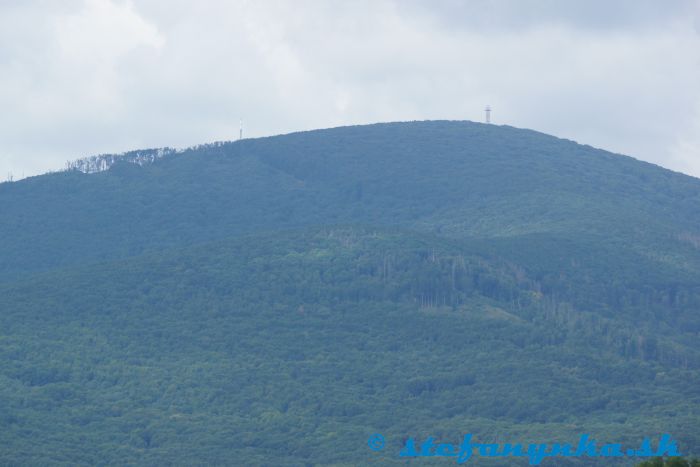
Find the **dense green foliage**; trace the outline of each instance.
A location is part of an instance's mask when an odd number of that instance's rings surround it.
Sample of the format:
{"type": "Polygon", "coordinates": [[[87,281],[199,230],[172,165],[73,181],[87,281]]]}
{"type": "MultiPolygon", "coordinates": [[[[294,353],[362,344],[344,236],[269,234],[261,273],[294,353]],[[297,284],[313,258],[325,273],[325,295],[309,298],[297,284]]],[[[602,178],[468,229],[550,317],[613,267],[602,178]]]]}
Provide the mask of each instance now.
{"type": "Polygon", "coordinates": [[[693,459],[687,460],[679,457],[665,458],[656,458],[644,461],[638,464],[637,463],[637,467],[700,467],[700,459],[693,459]]]}
{"type": "Polygon", "coordinates": [[[0,270],[3,276],[99,259],[117,258],[155,248],[166,248],[268,229],[339,223],[398,225],[446,236],[513,236],[531,233],[567,234],[594,233],[637,247],[643,254],[682,261],[681,255],[694,254],[686,266],[697,270],[700,254],[695,248],[678,249],[698,243],[700,195],[697,180],[644,163],[526,130],[461,122],[418,122],[341,128],[207,146],[176,154],[142,167],[126,163],[116,164],[107,172],[87,175],[73,170],[0,185],[1,240],[3,259],[0,270]]]}
{"type": "MultiPolygon", "coordinates": [[[[624,157],[526,130],[461,122],[417,122],[342,128],[208,146],[169,155],[143,167],[123,162],[102,173],[63,172],[0,186],[0,465],[84,464],[211,465],[402,464],[395,456],[407,436],[456,442],[467,432],[486,442],[575,442],[583,432],[604,441],[636,446],[644,437],[672,433],[684,455],[700,452],[700,181],[624,157]],[[383,433],[388,447],[378,454],[366,446],[371,433],[383,433]]],[[[584,459],[547,459],[542,465],[615,465],[584,459]]],[[[484,461],[483,465],[522,465],[511,459],[502,464],[484,461]]],[[[416,465],[433,465],[429,459],[415,459],[416,465]]]]}

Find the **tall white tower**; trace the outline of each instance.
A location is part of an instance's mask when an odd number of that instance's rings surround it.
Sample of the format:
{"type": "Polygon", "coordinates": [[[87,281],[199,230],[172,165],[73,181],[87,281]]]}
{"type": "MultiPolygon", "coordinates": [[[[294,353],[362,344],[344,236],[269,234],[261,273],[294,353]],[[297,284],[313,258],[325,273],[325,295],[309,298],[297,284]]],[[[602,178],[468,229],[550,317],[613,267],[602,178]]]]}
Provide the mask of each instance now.
{"type": "Polygon", "coordinates": [[[488,104],[485,108],[485,123],[489,124],[490,122],[491,124],[491,108],[488,104]]]}
{"type": "Polygon", "coordinates": [[[239,140],[242,140],[243,134],[243,126],[242,119],[240,120],[239,133],[239,140]]]}

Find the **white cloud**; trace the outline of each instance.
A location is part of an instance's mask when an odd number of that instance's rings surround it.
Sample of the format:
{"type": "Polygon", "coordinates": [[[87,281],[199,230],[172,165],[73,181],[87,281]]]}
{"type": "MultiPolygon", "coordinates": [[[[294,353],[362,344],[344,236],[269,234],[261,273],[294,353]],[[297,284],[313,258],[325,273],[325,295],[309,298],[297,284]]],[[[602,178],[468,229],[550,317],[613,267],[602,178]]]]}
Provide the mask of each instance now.
{"type": "Polygon", "coordinates": [[[62,59],[72,64],[99,66],[111,65],[113,61],[139,46],[162,47],[165,42],[154,25],[147,22],[133,10],[133,4],[129,1],[123,4],[115,4],[108,0],[86,0],[84,9],[76,13],[59,15],[56,20],[57,37],[62,59]]]}
{"type": "Polygon", "coordinates": [[[78,0],[69,3],[21,2],[0,6],[0,105],[9,110],[0,116],[0,173],[31,174],[62,166],[66,159],[102,152],[115,152],[142,147],[190,145],[213,140],[236,138],[239,117],[244,117],[248,136],[374,121],[447,118],[481,120],[484,104],[492,104],[494,121],[544,131],[700,175],[697,159],[700,106],[700,43],[698,2],[623,1],[612,6],[609,2],[534,1],[525,3],[512,0],[475,1],[363,0],[357,2],[285,1],[157,1],[78,0]]]}

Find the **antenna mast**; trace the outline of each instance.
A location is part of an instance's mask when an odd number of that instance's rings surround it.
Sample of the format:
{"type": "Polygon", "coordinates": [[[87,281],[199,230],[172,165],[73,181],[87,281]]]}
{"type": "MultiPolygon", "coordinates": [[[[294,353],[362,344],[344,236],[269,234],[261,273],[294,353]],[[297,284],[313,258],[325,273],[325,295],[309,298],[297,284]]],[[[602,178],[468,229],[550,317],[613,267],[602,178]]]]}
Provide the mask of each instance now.
{"type": "Polygon", "coordinates": [[[490,105],[487,105],[485,108],[485,123],[490,124],[491,122],[490,113],[491,115],[491,109],[490,105]]]}
{"type": "Polygon", "coordinates": [[[243,126],[242,119],[240,120],[239,133],[239,140],[242,140],[243,134],[243,126]]]}

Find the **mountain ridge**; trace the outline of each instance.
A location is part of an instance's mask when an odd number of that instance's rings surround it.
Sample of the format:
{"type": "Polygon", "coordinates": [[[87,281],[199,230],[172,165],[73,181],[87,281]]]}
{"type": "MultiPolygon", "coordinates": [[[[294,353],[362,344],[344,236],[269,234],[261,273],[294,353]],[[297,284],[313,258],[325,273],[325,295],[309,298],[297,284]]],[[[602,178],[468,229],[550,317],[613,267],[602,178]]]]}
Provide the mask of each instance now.
{"type": "MultiPolygon", "coordinates": [[[[391,455],[368,452],[365,444],[370,433],[384,433],[388,452],[398,452],[405,437],[438,436],[448,442],[470,431],[484,442],[498,438],[517,442],[570,441],[585,432],[608,442],[638,443],[644,437],[671,432],[684,453],[700,453],[700,354],[697,347],[700,330],[700,180],[645,163],[528,130],[473,123],[436,121],[354,126],[197,147],[140,164],[118,161],[107,170],[89,174],[73,170],[0,185],[0,446],[0,463],[45,465],[70,459],[79,463],[222,464],[241,458],[251,465],[400,464],[391,455]]],[[[564,466],[604,465],[595,459],[564,459],[564,466]]]]}
{"type": "MultiPolygon", "coordinates": [[[[110,170],[88,175],[67,171],[1,186],[0,209],[10,230],[0,228],[0,240],[11,245],[23,230],[27,236],[41,235],[39,226],[31,226],[31,218],[42,217],[50,229],[67,221],[80,230],[78,236],[95,230],[95,219],[107,226],[111,221],[99,213],[100,209],[139,223],[160,222],[172,233],[179,223],[184,236],[205,237],[197,222],[209,223],[209,232],[280,223],[291,226],[319,222],[309,208],[332,222],[376,222],[425,224],[458,235],[492,235],[507,231],[540,231],[574,224],[577,208],[591,229],[599,216],[609,217],[598,230],[608,230],[616,218],[628,217],[626,223],[670,221],[684,225],[669,236],[696,235],[700,230],[700,220],[686,213],[700,207],[700,181],[647,164],[527,130],[473,123],[439,121],[344,127],[248,140],[182,151],[142,167],[117,164],[110,170]],[[229,209],[237,203],[257,204],[262,217],[240,208],[238,213],[229,209]],[[195,211],[207,211],[221,219],[221,225],[199,217],[195,211]],[[521,199],[540,197],[540,202],[525,206],[521,199]],[[622,210],[612,202],[623,203],[632,198],[634,202],[622,210]],[[270,219],[267,213],[279,207],[278,219],[270,219]],[[168,210],[177,219],[170,221],[161,215],[168,210]],[[114,204],[120,196],[131,209],[114,204]],[[467,218],[477,219],[483,226],[463,221],[467,218]],[[179,205],[168,203],[167,197],[175,196],[179,205]],[[61,212],[63,218],[51,220],[55,211],[61,212]],[[542,207],[552,210],[551,215],[540,214],[542,207]],[[474,187],[460,185],[459,176],[474,187]],[[25,193],[35,197],[27,206],[25,193]],[[517,210],[520,220],[507,211],[517,210]]],[[[58,242],[53,249],[72,248],[79,257],[78,246],[58,242]]],[[[149,224],[140,235],[147,236],[159,227],[149,224]]],[[[118,245],[122,240],[114,237],[109,244],[118,245]]],[[[27,249],[31,246],[18,244],[15,249],[27,249]]],[[[618,228],[628,228],[618,219],[618,228]]]]}
{"type": "MultiPolygon", "coordinates": [[[[161,153],[156,157],[146,162],[152,162],[165,156],[212,147],[228,146],[241,143],[242,139],[221,140],[198,144],[191,146],[177,148],[168,146],[132,149],[117,153],[110,152],[90,155],[68,160],[64,169],[54,170],[12,181],[1,181],[0,185],[7,183],[16,183],[23,180],[31,179],[57,173],[76,170],[85,173],[95,173],[104,171],[109,169],[113,163],[123,160],[129,162],[132,155],[136,158],[141,155],[149,155],[153,153],[161,153]],[[80,168],[82,162],[100,161],[103,157],[112,161],[106,168],[84,170],[80,168]]],[[[519,127],[506,124],[486,123],[467,120],[455,120],[438,119],[434,120],[412,120],[370,123],[366,124],[351,124],[331,127],[294,131],[287,133],[255,137],[246,137],[245,140],[262,140],[299,135],[313,134],[337,130],[378,126],[413,124],[420,123],[452,123],[472,125],[484,125],[532,133],[538,135],[555,139],[562,142],[571,143],[581,147],[604,152],[614,156],[629,158],[641,163],[646,164],[677,174],[696,179],[696,176],[672,169],[653,162],[642,160],[628,154],[613,152],[601,147],[594,146],[571,139],[554,135],[529,128],[519,127]]],[[[141,165],[143,161],[136,162],[141,165]]]]}

